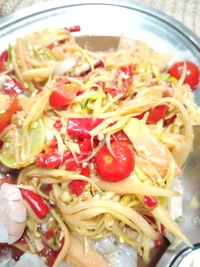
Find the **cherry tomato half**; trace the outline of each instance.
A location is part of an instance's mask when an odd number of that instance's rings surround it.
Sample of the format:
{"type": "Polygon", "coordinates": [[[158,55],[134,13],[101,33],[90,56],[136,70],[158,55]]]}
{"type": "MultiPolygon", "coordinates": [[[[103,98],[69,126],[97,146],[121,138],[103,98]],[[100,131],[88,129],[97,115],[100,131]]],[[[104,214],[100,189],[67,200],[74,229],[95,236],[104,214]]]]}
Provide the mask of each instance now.
{"type": "Polygon", "coordinates": [[[106,145],[101,148],[97,154],[96,153],[95,159],[97,170],[97,172],[102,180],[108,181],[111,182],[117,182],[124,179],[128,177],[133,170],[134,169],[135,161],[134,153],[133,152],[128,145],[122,142],[118,141],[114,141],[111,143],[111,147],[115,157],[111,154],[106,145]]]}
{"type": "Polygon", "coordinates": [[[156,123],[160,120],[164,118],[167,114],[168,113],[168,109],[167,105],[159,105],[149,110],[149,115],[147,119],[147,123],[151,124],[156,123]]]}
{"type": "Polygon", "coordinates": [[[186,76],[184,82],[185,83],[189,84],[192,89],[194,90],[197,85],[199,84],[200,78],[200,70],[198,66],[192,62],[190,61],[181,61],[173,64],[168,70],[168,72],[169,74],[177,79],[180,79],[182,75],[184,68],[185,65],[186,69],[186,76]]]}
{"type": "Polygon", "coordinates": [[[50,105],[54,108],[60,108],[64,107],[70,103],[74,98],[77,95],[78,89],[73,87],[70,82],[66,79],[65,78],[61,78],[59,79],[58,79],[55,85],[55,89],[52,93],[49,99],[49,101],[50,105]]]}
{"type": "Polygon", "coordinates": [[[69,104],[73,99],[76,95],[76,92],[75,92],[71,90],[67,91],[68,90],[59,89],[61,90],[55,90],[51,95],[49,101],[50,101],[50,105],[54,108],[60,108],[65,106],[69,104]]]}
{"type": "Polygon", "coordinates": [[[12,97],[11,96],[10,104],[8,108],[4,113],[0,114],[0,132],[4,130],[11,122],[12,115],[16,113],[19,109],[19,107],[18,100],[16,96],[12,97]]]}
{"type": "MultiPolygon", "coordinates": [[[[153,124],[158,122],[158,121],[162,119],[166,116],[168,112],[168,108],[167,105],[162,104],[164,105],[159,105],[153,108],[148,110],[149,114],[147,119],[147,123],[149,124],[153,124]]],[[[140,120],[143,118],[146,112],[145,112],[141,114],[134,117],[140,120]]]]}

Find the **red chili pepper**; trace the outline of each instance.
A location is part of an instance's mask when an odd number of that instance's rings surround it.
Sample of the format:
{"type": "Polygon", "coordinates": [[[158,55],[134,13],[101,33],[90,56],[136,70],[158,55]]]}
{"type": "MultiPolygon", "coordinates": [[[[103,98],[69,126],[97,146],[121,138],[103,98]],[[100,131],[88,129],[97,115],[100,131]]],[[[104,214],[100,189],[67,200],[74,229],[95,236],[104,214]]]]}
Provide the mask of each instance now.
{"type": "Polygon", "coordinates": [[[39,255],[46,258],[49,267],[53,266],[54,263],[57,257],[59,252],[55,251],[51,248],[45,244],[44,248],[39,252],[39,255]]]}
{"type": "Polygon", "coordinates": [[[42,92],[43,91],[43,87],[39,87],[38,86],[37,91],[38,94],[42,92]]]}
{"type": "Polygon", "coordinates": [[[44,149],[46,154],[50,153],[51,152],[56,152],[58,148],[57,140],[55,138],[52,140],[47,144],[46,144],[44,149]]]}
{"type": "Polygon", "coordinates": [[[143,203],[144,201],[144,204],[150,208],[154,208],[158,205],[158,201],[149,196],[144,196],[143,203]]]}
{"type": "Polygon", "coordinates": [[[104,68],[105,66],[104,67],[104,62],[102,60],[98,62],[93,66],[96,68],[104,68]]]}
{"type": "Polygon", "coordinates": [[[119,88],[113,87],[105,87],[104,92],[108,93],[114,96],[121,96],[119,95],[123,96],[125,92],[123,91],[122,93],[122,90],[117,89],[119,88]]]}
{"type": "Polygon", "coordinates": [[[132,82],[133,80],[133,76],[134,72],[133,67],[132,65],[126,65],[128,66],[124,66],[117,69],[117,72],[118,76],[122,76],[122,79],[123,87],[127,88],[132,82]],[[125,74],[123,75],[128,77],[124,78],[122,75],[125,74]]]}
{"type": "Polygon", "coordinates": [[[54,234],[54,230],[48,230],[48,231],[43,233],[44,238],[48,240],[48,239],[52,238],[54,234]]]}
{"type": "Polygon", "coordinates": [[[44,201],[40,195],[30,190],[20,188],[20,189],[22,196],[27,202],[33,210],[38,217],[41,218],[45,217],[49,212],[49,208],[47,204],[44,201]]]}
{"type": "Polygon", "coordinates": [[[13,184],[14,183],[11,179],[7,178],[3,178],[1,179],[0,180],[0,185],[2,183],[6,183],[13,184]]]}
{"type": "Polygon", "coordinates": [[[53,127],[59,131],[61,130],[62,126],[62,124],[60,120],[56,120],[54,124],[53,123],[53,127]]]}
{"type": "Polygon", "coordinates": [[[177,116],[175,115],[169,118],[164,120],[164,126],[166,127],[173,123],[177,116]]]}
{"type": "MultiPolygon", "coordinates": [[[[145,216],[149,222],[155,224],[155,219],[152,217],[147,215],[145,216]]],[[[160,231],[163,235],[164,234],[165,228],[166,227],[162,224],[160,224],[160,231]]]]}
{"type": "Polygon", "coordinates": [[[6,70],[6,64],[8,60],[8,52],[6,49],[0,56],[0,72],[2,72],[6,70]]]}
{"type": "Polygon", "coordinates": [[[72,32],[76,32],[81,31],[81,29],[79,25],[75,25],[70,27],[69,28],[65,27],[66,30],[72,33],[72,32]]]}
{"type": "Polygon", "coordinates": [[[25,237],[25,231],[24,233],[21,237],[17,242],[25,245],[26,244],[27,244],[25,237]]]}
{"type": "Polygon", "coordinates": [[[43,168],[56,168],[58,167],[64,162],[72,156],[71,152],[67,150],[65,151],[64,152],[63,157],[61,157],[57,152],[56,153],[54,148],[47,149],[48,152],[44,153],[41,153],[36,156],[36,161],[37,165],[43,168]]]}
{"type": "Polygon", "coordinates": [[[90,134],[91,130],[92,130],[104,121],[104,119],[98,118],[70,118],[69,120],[68,118],[67,128],[68,134],[73,137],[85,138],[89,138],[91,137],[90,134]]]}
{"type": "Polygon", "coordinates": [[[163,235],[165,231],[165,227],[162,223],[160,227],[161,227],[161,232],[163,235]]]}
{"type": "Polygon", "coordinates": [[[44,192],[44,193],[48,195],[52,190],[52,185],[51,184],[47,184],[43,186],[42,189],[44,192]]]}
{"type": "Polygon", "coordinates": [[[68,185],[68,187],[71,193],[77,195],[75,196],[80,196],[82,193],[84,189],[86,184],[87,184],[87,181],[81,180],[75,180],[71,181],[68,185]]]}
{"type": "MultiPolygon", "coordinates": [[[[84,168],[83,169],[82,164],[77,164],[73,158],[73,155],[71,158],[72,160],[66,163],[66,170],[71,171],[76,171],[80,173],[80,174],[85,176],[90,177],[90,170],[89,166],[87,166],[84,168]]],[[[87,181],[81,180],[72,180],[68,185],[68,187],[71,193],[77,195],[77,196],[81,195],[87,183],[87,181]]]]}
{"type": "Polygon", "coordinates": [[[112,135],[112,139],[116,141],[120,141],[125,143],[127,144],[131,144],[131,142],[127,135],[126,134],[123,130],[121,130],[112,135]]]}
{"type": "Polygon", "coordinates": [[[24,91],[24,87],[23,86],[17,79],[10,77],[8,77],[3,85],[3,88],[6,93],[10,95],[15,95],[15,94],[19,95],[20,94],[24,91]]]}
{"type": "Polygon", "coordinates": [[[104,83],[102,87],[104,91],[111,94],[115,96],[118,95],[124,96],[126,93],[133,80],[134,71],[132,65],[126,65],[128,66],[119,67],[116,71],[116,75],[115,79],[116,79],[111,87],[106,87],[104,83]],[[121,78],[122,84],[121,88],[118,88],[118,82],[117,82],[119,78],[121,78]]]}
{"type": "MultiPolygon", "coordinates": [[[[91,142],[91,140],[87,138],[82,139],[84,140],[79,140],[78,142],[80,150],[80,155],[78,155],[78,158],[81,160],[86,159],[92,151],[93,149],[91,142]]],[[[95,148],[96,142],[96,141],[94,141],[93,145],[95,148]]]]}
{"type": "Polygon", "coordinates": [[[58,153],[54,152],[49,152],[51,153],[41,153],[36,156],[36,162],[38,166],[42,167],[51,168],[55,168],[59,167],[62,163],[62,159],[60,155],[58,153]]]}
{"type": "Polygon", "coordinates": [[[163,243],[164,239],[164,238],[163,234],[160,234],[158,238],[155,240],[154,241],[154,248],[160,248],[163,243]]]}

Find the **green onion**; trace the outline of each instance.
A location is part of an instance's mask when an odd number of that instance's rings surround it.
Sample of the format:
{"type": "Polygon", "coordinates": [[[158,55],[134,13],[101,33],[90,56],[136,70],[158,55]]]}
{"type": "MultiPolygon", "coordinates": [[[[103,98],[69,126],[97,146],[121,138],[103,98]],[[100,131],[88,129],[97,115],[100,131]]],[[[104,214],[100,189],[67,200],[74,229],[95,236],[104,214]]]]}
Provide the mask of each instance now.
{"type": "Polygon", "coordinates": [[[8,64],[10,65],[12,62],[12,47],[9,43],[8,50],[8,64]]]}
{"type": "Polygon", "coordinates": [[[27,226],[30,232],[33,233],[37,231],[37,222],[34,221],[33,218],[32,219],[31,217],[27,219],[27,226]]]}
{"type": "Polygon", "coordinates": [[[46,50],[41,49],[36,51],[35,49],[34,53],[36,58],[42,61],[47,60],[53,60],[54,58],[52,54],[46,50]]]}

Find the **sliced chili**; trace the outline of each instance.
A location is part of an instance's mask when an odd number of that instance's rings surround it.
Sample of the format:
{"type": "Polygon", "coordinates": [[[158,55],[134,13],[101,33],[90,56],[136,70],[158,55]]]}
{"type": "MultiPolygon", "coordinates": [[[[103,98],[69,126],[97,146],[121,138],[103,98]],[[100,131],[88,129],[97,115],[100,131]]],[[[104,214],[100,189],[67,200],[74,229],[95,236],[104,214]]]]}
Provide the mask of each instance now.
{"type": "Polygon", "coordinates": [[[96,127],[104,121],[104,119],[98,118],[70,118],[68,119],[67,128],[68,134],[73,137],[86,138],[90,138],[90,132],[96,127]]]}
{"type": "Polygon", "coordinates": [[[47,204],[44,201],[42,197],[38,194],[30,190],[21,188],[20,189],[23,199],[27,201],[27,202],[33,210],[38,217],[41,218],[45,217],[49,212],[49,208],[47,204]]]}

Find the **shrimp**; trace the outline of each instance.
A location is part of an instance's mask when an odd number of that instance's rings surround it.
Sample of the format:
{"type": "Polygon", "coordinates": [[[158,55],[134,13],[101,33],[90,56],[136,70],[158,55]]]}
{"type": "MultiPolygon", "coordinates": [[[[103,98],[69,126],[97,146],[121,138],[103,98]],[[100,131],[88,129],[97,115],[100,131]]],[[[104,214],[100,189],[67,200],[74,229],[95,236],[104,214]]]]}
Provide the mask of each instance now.
{"type": "MultiPolygon", "coordinates": [[[[173,159],[168,149],[165,145],[158,141],[156,137],[151,133],[149,129],[143,122],[143,121],[133,118],[132,118],[127,125],[123,129],[126,134],[129,138],[133,144],[134,147],[140,156],[140,159],[138,156],[138,163],[142,165],[144,165],[147,160],[153,165],[160,177],[164,177],[166,174],[170,165],[170,162],[175,159],[173,159]]],[[[180,174],[180,170],[176,163],[175,164],[175,176],[178,176],[180,174]]]]}
{"type": "Polygon", "coordinates": [[[28,267],[26,266],[32,267],[36,267],[34,266],[41,267],[46,267],[48,266],[44,263],[43,259],[36,254],[28,253],[24,253],[17,262],[15,260],[11,258],[9,254],[6,256],[0,258],[0,266],[3,267],[28,267]]]}
{"type": "Polygon", "coordinates": [[[11,244],[15,242],[20,239],[24,231],[26,223],[26,212],[27,214],[26,206],[23,199],[20,191],[17,187],[16,185],[12,185],[7,183],[3,183],[0,188],[0,243],[6,243],[11,244]]]}

